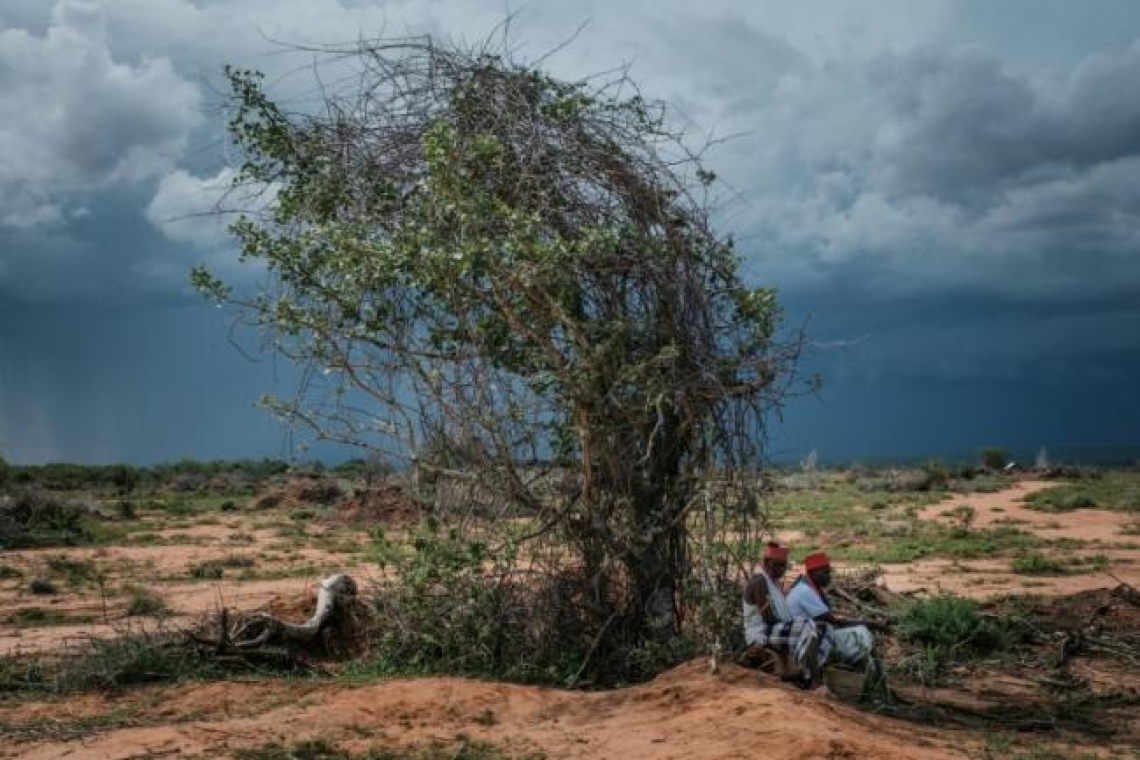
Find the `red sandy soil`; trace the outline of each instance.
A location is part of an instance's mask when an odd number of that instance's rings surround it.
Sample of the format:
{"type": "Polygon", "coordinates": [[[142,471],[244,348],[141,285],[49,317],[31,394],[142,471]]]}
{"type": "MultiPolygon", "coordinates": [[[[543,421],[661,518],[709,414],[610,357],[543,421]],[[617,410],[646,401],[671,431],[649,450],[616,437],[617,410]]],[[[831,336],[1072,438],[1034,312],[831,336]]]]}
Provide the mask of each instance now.
{"type": "MultiPolygon", "coordinates": [[[[1040,512],[1025,507],[1025,499],[1032,493],[1056,486],[1056,482],[1022,481],[1000,492],[964,494],[925,508],[919,518],[933,520],[953,520],[952,511],[964,505],[976,510],[972,526],[978,529],[991,528],[1006,523],[1045,539],[1073,538],[1086,542],[1084,547],[1070,551],[1076,556],[1104,555],[1111,561],[1108,570],[1099,571],[1089,570],[1062,576],[1035,576],[1012,573],[1009,557],[963,560],[933,559],[904,564],[884,564],[882,583],[892,591],[950,592],[978,598],[988,598],[1013,593],[1061,595],[1094,589],[1115,587],[1122,582],[1140,587],[1140,537],[1125,535],[1131,517],[1123,513],[1094,509],[1082,509],[1059,513],[1040,512]]],[[[1053,551],[1045,547],[1042,552],[1048,555],[1053,551]]]]}
{"type": "Polygon", "coordinates": [[[396,680],[355,687],[293,683],[217,683],[159,688],[134,692],[118,700],[90,695],[65,701],[0,707],[0,721],[10,726],[45,718],[71,720],[103,715],[116,708],[124,716],[120,725],[78,740],[13,742],[0,747],[0,757],[45,760],[120,760],[149,757],[228,757],[232,749],[319,737],[357,750],[377,745],[400,746],[436,739],[451,743],[459,733],[522,753],[539,751],[549,758],[682,758],[689,760],[766,757],[775,760],[876,758],[881,760],[962,758],[976,742],[960,732],[930,729],[865,713],[820,693],[802,693],[735,666],[724,666],[720,674],[711,676],[704,662],[691,662],[640,686],[607,692],[587,693],[446,678],[396,680]]]}

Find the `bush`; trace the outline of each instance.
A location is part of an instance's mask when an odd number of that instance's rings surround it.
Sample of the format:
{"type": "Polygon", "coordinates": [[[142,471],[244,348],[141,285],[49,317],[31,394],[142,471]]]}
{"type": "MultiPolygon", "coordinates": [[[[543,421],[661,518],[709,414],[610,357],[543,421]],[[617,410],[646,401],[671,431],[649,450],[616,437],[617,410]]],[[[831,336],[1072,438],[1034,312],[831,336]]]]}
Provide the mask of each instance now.
{"type": "Polygon", "coordinates": [[[525,571],[517,568],[514,548],[508,545],[491,557],[486,545],[476,538],[429,524],[421,527],[407,546],[390,543],[380,534],[376,542],[378,558],[392,580],[378,591],[374,601],[377,617],[385,622],[373,643],[370,670],[388,673],[452,673],[523,682],[581,686],[605,686],[643,679],[691,655],[694,650],[684,638],[675,638],[668,646],[655,649],[630,644],[636,637],[625,630],[626,621],[611,611],[621,608],[615,600],[625,589],[616,570],[591,578],[576,568],[525,571]]]}
{"type": "Polygon", "coordinates": [[[897,629],[900,640],[922,646],[937,671],[945,663],[978,655],[985,655],[1006,650],[1020,640],[1020,635],[1013,622],[987,618],[983,615],[977,602],[963,597],[946,594],[905,602],[899,610],[897,629]]]}
{"type": "Polygon", "coordinates": [[[1009,461],[1009,454],[1006,449],[998,447],[983,448],[979,453],[979,459],[984,467],[991,470],[1001,470],[1009,461]]]}
{"type": "Polygon", "coordinates": [[[83,506],[62,500],[35,488],[25,488],[7,496],[0,496],[0,549],[29,548],[58,545],[77,545],[91,541],[91,533],[87,526],[87,511],[83,506]]]}

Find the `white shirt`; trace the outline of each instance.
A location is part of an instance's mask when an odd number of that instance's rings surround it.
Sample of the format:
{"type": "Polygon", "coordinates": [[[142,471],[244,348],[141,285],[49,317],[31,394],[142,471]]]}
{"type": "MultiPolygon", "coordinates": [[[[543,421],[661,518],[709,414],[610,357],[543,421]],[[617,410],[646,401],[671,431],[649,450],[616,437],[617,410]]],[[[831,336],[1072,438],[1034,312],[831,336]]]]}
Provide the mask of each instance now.
{"type": "Polygon", "coordinates": [[[805,578],[801,577],[794,585],[787,596],[787,603],[793,617],[804,617],[812,619],[828,613],[830,609],[816,590],[805,578]]]}
{"type": "MultiPolygon", "coordinates": [[[[767,625],[764,621],[760,608],[744,600],[743,605],[743,613],[746,642],[750,644],[762,643],[766,639],[767,625]]],[[[762,571],[761,575],[766,582],[770,607],[773,616],[779,621],[790,621],[793,617],[781,587],[762,571]]]]}

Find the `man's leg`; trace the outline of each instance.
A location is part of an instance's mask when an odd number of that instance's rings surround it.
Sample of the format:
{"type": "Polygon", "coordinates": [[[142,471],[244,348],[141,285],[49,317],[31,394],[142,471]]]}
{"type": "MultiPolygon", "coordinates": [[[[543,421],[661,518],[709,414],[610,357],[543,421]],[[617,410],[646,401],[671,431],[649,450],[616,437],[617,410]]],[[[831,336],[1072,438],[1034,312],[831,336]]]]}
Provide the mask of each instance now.
{"type": "Polygon", "coordinates": [[[832,637],[837,658],[844,663],[853,664],[863,663],[870,657],[874,644],[873,635],[867,627],[863,625],[832,629],[832,637]]]}

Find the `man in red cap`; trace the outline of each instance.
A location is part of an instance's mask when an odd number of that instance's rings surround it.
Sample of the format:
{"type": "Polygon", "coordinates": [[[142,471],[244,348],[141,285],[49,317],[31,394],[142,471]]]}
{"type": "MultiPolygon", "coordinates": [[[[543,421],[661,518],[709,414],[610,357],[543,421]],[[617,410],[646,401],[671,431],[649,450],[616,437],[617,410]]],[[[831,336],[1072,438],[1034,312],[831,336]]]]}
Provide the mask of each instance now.
{"type": "Polygon", "coordinates": [[[804,561],[805,572],[793,585],[787,596],[787,603],[793,616],[804,617],[826,623],[830,626],[836,658],[851,665],[865,662],[872,652],[874,644],[871,628],[880,626],[875,621],[843,618],[834,614],[826,590],[832,582],[832,570],[829,556],[823,552],[808,554],[804,561]]]}
{"type": "Polygon", "coordinates": [[[821,664],[826,661],[832,645],[827,624],[818,624],[809,617],[794,615],[785,597],[781,583],[788,567],[788,549],[772,541],[764,549],[762,560],[762,571],[753,576],[746,585],[743,596],[743,613],[746,642],[749,646],[765,647],[788,655],[801,672],[796,684],[806,688],[813,688],[821,683],[821,664]]]}

